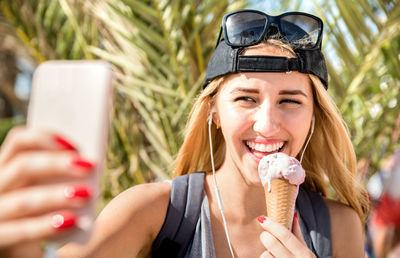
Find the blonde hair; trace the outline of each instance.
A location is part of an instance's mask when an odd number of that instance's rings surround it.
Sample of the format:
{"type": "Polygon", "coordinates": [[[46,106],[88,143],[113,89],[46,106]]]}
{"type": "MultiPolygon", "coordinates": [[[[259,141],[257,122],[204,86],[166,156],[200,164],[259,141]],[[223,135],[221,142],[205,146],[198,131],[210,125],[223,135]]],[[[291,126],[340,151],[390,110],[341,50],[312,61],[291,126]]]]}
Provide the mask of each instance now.
{"type": "MultiPolygon", "coordinates": [[[[309,144],[304,154],[302,165],[306,171],[305,187],[316,192],[321,192],[323,196],[328,196],[328,181],[335,192],[339,201],[353,208],[364,224],[369,205],[366,190],[357,178],[356,156],[350,139],[348,129],[344,122],[336,105],[328,94],[319,78],[310,74],[309,76],[311,81],[314,98],[315,129],[309,144]]],[[[212,81],[200,94],[196,100],[190,113],[188,122],[186,126],[184,142],[179,151],[175,164],[174,177],[199,171],[211,172],[210,150],[208,139],[208,118],[214,98],[226,76],[224,76],[212,81]]],[[[214,160],[216,170],[221,167],[225,156],[225,142],[221,131],[213,123],[211,127],[211,135],[213,140],[214,160]]],[[[269,40],[261,45],[272,45],[294,54],[291,48],[277,40],[269,40]]]]}
{"type": "MultiPolygon", "coordinates": [[[[211,82],[203,91],[196,100],[189,115],[189,119],[186,125],[184,142],[179,151],[175,162],[174,177],[199,171],[204,171],[208,172],[212,170],[210,160],[211,157],[208,139],[208,122],[209,114],[211,110],[214,96],[216,95],[219,88],[225,77],[222,77],[211,82]]],[[[212,122],[211,129],[211,136],[213,140],[214,161],[216,171],[222,164],[225,157],[225,142],[221,130],[217,129],[215,124],[212,122]]]]}
{"type": "Polygon", "coordinates": [[[357,170],[356,157],[348,129],[340,114],[340,112],[325,88],[319,78],[314,75],[309,75],[311,81],[313,86],[314,102],[315,129],[309,144],[305,152],[302,165],[306,172],[306,176],[304,186],[309,189],[317,192],[321,192],[324,196],[328,196],[328,182],[333,189],[339,201],[353,208],[357,213],[364,224],[369,208],[369,201],[367,193],[364,187],[357,176],[357,170]]]}

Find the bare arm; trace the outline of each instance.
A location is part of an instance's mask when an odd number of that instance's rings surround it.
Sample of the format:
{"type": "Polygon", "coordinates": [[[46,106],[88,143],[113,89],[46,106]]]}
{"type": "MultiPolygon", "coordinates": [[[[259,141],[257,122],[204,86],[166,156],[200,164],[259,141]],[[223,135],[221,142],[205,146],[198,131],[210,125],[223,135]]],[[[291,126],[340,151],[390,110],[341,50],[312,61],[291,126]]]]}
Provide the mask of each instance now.
{"type": "Polygon", "coordinates": [[[136,186],[122,193],[109,203],[96,220],[95,227],[92,238],[84,247],[76,244],[68,244],[59,250],[59,257],[133,257],[148,256],[151,251],[151,245],[161,228],[165,218],[168,206],[171,187],[169,183],[155,183],[136,186]]]}
{"type": "Polygon", "coordinates": [[[332,246],[332,251],[333,257],[340,258],[348,257],[350,258],[365,257],[364,250],[364,244],[363,231],[362,224],[356,212],[351,208],[343,204],[336,201],[330,200],[326,200],[330,214],[331,222],[332,246]]]}

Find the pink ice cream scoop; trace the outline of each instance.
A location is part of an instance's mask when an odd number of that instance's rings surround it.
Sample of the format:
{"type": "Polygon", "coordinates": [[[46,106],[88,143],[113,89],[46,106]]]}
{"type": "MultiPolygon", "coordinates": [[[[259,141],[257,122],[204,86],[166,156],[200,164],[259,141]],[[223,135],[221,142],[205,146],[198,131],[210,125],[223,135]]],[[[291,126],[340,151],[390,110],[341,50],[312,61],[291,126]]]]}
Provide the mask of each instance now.
{"type": "Polygon", "coordinates": [[[271,180],[275,179],[282,178],[286,179],[289,183],[297,186],[304,182],[305,176],[305,172],[300,163],[297,159],[280,152],[272,154],[263,157],[259,163],[258,169],[259,175],[264,186],[268,183],[268,191],[271,191],[271,180]]]}
{"type": "Polygon", "coordinates": [[[298,193],[299,185],[304,182],[305,176],[305,172],[298,160],[283,153],[275,153],[263,157],[259,163],[258,170],[260,178],[264,187],[268,217],[290,229],[292,224],[296,198],[298,193]]]}

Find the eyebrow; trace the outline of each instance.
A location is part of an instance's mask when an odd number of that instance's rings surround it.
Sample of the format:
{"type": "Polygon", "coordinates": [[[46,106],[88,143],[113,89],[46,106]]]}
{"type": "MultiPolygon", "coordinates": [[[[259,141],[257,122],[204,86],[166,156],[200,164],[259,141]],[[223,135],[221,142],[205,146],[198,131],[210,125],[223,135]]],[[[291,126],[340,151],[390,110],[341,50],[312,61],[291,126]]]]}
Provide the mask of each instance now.
{"type": "MultiPolygon", "coordinates": [[[[309,97],[303,91],[299,90],[282,90],[278,93],[281,95],[302,95],[306,97],[309,97]]],[[[231,91],[231,94],[239,92],[250,93],[259,93],[259,91],[258,89],[248,88],[236,88],[231,91]]]]}
{"type": "Polygon", "coordinates": [[[232,90],[231,93],[241,92],[250,93],[259,93],[259,90],[258,89],[248,88],[236,88],[232,90]]]}
{"type": "Polygon", "coordinates": [[[308,97],[303,91],[299,90],[282,90],[278,93],[281,95],[304,95],[302,96],[308,97]]]}

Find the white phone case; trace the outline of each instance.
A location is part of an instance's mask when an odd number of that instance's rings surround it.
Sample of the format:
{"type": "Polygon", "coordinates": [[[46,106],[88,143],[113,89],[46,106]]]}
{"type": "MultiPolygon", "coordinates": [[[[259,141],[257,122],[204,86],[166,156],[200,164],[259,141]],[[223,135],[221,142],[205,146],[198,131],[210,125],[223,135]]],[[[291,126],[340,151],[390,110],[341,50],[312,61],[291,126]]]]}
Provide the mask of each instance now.
{"type": "Polygon", "coordinates": [[[109,118],[112,84],[112,72],[109,64],[102,61],[50,61],[42,64],[37,68],[34,74],[32,89],[28,112],[27,127],[40,128],[52,131],[66,138],[78,149],[81,156],[95,163],[96,167],[90,178],[84,182],[91,184],[93,191],[93,197],[88,207],[77,211],[78,216],[77,229],[61,240],[84,243],[89,239],[96,213],[96,205],[100,193],[100,175],[104,165],[109,124],[109,118]]]}

